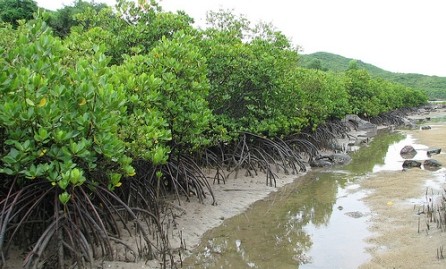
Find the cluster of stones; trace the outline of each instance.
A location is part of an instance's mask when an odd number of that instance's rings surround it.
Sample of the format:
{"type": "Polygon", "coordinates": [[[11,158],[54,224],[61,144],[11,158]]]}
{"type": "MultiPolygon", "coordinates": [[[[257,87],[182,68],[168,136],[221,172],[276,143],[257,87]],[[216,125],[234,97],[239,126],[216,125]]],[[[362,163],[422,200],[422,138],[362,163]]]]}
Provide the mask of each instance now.
{"type": "MultiPolygon", "coordinates": [[[[405,169],[412,168],[416,167],[421,168],[421,166],[428,170],[438,170],[442,165],[441,163],[434,159],[428,159],[423,161],[423,162],[416,160],[411,159],[417,154],[417,152],[412,145],[406,145],[401,149],[400,154],[405,160],[402,166],[405,169]]],[[[441,152],[441,148],[429,148],[427,151],[427,156],[430,157],[433,155],[440,154],[441,152]]]]}

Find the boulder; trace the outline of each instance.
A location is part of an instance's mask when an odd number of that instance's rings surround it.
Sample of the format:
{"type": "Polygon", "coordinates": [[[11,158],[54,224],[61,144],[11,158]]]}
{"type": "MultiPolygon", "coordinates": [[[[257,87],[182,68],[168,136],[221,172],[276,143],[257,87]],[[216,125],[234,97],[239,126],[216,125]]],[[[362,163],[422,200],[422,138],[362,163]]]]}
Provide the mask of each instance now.
{"type": "Polygon", "coordinates": [[[403,147],[400,151],[400,155],[411,155],[415,156],[417,153],[417,152],[414,147],[410,145],[407,145],[403,147]]]}
{"type": "Polygon", "coordinates": [[[437,170],[441,168],[442,164],[436,160],[432,159],[427,159],[429,160],[425,160],[423,164],[424,168],[428,170],[437,170]]]}
{"type": "Polygon", "coordinates": [[[427,150],[427,154],[430,158],[430,156],[436,154],[440,154],[441,152],[441,148],[430,148],[427,150]]]}
{"type": "Polygon", "coordinates": [[[352,147],[356,145],[356,141],[354,141],[350,140],[347,145],[348,147],[352,147]]]}
{"type": "Polygon", "coordinates": [[[401,154],[401,157],[404,159],[408,160],[412,159],[416,156],[416,152],[412,153],[406,154],[401,154]]]}
{"type": "Polygon", "coordinates": [[[414,168],[416,167],[421,168],[422,163],[418,161],[412,160],[405,160],[402,166],[404,168],[414,168]]]}

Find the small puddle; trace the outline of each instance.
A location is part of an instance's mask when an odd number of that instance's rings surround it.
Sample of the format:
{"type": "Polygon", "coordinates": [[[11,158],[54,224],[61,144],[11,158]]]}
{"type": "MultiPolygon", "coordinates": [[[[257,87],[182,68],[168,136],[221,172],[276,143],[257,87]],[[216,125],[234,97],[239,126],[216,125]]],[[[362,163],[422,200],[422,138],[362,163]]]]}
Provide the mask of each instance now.
{"type": "Polygon", "coordinates": [[[369,259],[370,255],[366,252],[367,244],[365,239],[372,235],[368,228],[371,213],[369,209],[361,200],[368,194],[359,188],[358,181],[367,177],[372,173],[384,170],[400,170],[403,161],[399,154],[401,147],[407,144],[413,144],[413,139],[397,133],[379,134],[369,145],[352,154],[352,162],[347,166],[316,169],[301,177],[293,183],[272,194],[264,200],[256,202],[249,210],[242,214],[224,221],[221,226],[206,233],[199,246],[189,258],[184,261],[183,268],[349,268],[355,268],[369,259]]]}

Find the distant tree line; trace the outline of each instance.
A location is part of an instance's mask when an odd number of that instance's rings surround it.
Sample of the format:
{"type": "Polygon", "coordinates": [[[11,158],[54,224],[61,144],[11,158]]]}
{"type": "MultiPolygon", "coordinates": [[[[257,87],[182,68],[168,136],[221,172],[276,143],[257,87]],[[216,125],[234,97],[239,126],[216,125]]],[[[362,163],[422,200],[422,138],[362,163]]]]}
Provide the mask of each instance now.
{"type": "MultiPolygon", "coordinates": [[[[356,61],[359,68],[364,69],[374,78],[380,78],[401,84],[414,89],[419,89],[426,93],[430,100],[446,100],[446,77],[432,76],[408,73],[395,73],[387,71],[367,63],[360,61],[356,61]]],[[[325,52],[317,52],[312,54],[302,55],[299,60],[299,65],[306,68],[315,69],[324,71],[341,72],[345,72],[348,68],[349,64],[352,59],[347,58],[337,55],[325,52]]]]}

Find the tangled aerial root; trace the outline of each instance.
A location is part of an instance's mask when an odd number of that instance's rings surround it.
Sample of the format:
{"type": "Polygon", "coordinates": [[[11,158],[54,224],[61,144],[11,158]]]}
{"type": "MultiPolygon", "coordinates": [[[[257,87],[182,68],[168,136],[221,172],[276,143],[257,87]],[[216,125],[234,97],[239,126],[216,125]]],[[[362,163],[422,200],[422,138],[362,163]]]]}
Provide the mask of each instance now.
{"type": "Polygon", "coordinates": [[[113,260],[117,258],[115,250],[118,246],[127,252],[132,253],[132,261],[143,259],[149,260],[157,258],[166,259],[166,251],[168,247],[163,228],[156,213],[142,208],[131,208],[115,193],[100,184],[90,182],[86,182],[81,186],[70,188],[71,199],[65,206],[60,203],[58,197],[60,189],[43,180],[18,187],[14,178],[7,193],[0,201],[1,214],[0,221],[0,240],[1,266],[6,265],[6,259],[12,245],[16,245],[22,249],[27,249],[24,258],[23,268],[44,268],[49,265],[53,268],[64,268],[75,266],[82,268],[92,267],[94,260],[103,258],[113,260]],[[135,242],[129,243],[122,240],[123,233],[127,233],[135,242]]]}

